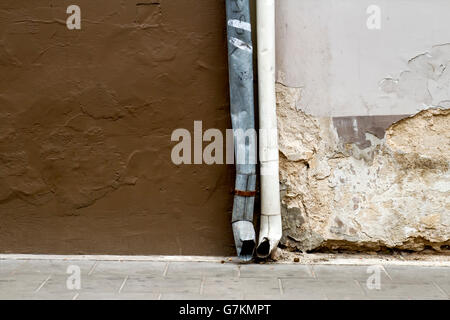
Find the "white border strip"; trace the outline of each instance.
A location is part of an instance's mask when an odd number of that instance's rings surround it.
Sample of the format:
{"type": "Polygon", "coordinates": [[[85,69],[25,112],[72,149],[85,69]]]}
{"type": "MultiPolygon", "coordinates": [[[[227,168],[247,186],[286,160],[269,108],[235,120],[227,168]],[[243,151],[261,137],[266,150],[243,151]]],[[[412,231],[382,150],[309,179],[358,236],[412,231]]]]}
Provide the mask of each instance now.
{"type": "Polygon", "coordinates": [[[37,254],[0,254],[0,260],[58,260],[81,261],[151,261],[174,262],[218,262],[234,260],[238,260],[237,258],[205,256],[160,256],[158,255],[142,256],[114,255],[59,255],[37,254]]]}
{"type": "MultiPolygon", "coordinates": [[[[24,254],[0,254],[0,260],[39,260],[72,261],[134,261],[187,262],[236,263],[241,263],[239,259],[235,257],[190,256],[164,256],[160,255],[148,256],[134,256],[112,255],[46,255],[24,254]]],[[[392,265],[415,266],[444,267],[450,267],[450,257],[445,255],[421,256],[421,260],[406,260],[394,257],[383,257],[375,258],[370,256],[359,258],[347,258],[340,256],[335,256],[315,254],[310,254],[306,256],[299,256],[300,261],[296,263],[291,261],[282,261],[274,263],[266,263],[269,264],[294,264],[303,265],[307,264],[314,265],[392,265]]]]}

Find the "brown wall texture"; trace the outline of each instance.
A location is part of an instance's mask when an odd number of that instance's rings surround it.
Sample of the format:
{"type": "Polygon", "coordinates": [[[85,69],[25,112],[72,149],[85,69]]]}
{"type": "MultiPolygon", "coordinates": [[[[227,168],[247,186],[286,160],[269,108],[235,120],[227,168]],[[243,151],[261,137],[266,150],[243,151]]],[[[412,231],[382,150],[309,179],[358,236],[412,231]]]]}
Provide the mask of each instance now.
{"type": "Polygon", "coordinates": [[[171,149],[175,143],[170,141],[172,131],[178,127],[193,131],[193,120],[203,120],[203,128],[230,128],[229,117],[224,1],[198,0],[194,1],[178,0],[142,1],[122,0],[2,0],[0,4],[0,253],[92,254],[230,254],[234,252],[230,223],[234,174],[231,166],[173,165],[170,159],[171,149]],[[81,30],[68,30],[66,26],[66,8],[74,3],[81,7],[81,30]]]}

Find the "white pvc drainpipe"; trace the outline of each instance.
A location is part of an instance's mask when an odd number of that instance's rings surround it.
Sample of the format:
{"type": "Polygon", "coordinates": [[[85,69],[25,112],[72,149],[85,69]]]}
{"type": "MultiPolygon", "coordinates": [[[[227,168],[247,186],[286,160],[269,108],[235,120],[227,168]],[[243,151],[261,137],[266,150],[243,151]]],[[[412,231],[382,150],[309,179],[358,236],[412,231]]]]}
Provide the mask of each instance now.
{"type": "Polygon", "coordinates": [[[259,150],[261,177],[261,215],[259,241],[257,249],[257,255],[263,259],[271,255],[277,247],[282,235],[282,226],[280,204],[279,177],[279,162],[276,105],[275,82],[275,4],[274,0],[257,0],[257,30],[259,94],[259,106],[260,146],[259,150]]]}

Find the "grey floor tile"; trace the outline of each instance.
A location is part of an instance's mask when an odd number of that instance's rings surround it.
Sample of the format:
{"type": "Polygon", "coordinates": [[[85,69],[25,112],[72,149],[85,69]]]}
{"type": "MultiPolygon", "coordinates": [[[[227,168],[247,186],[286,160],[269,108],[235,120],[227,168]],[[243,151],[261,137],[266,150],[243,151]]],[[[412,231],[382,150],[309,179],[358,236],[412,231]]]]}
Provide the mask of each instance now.
{"type": "Polygon", "coordinates": [[[61,276],[52,276],[39,291],[40,294],[46,294],[61,295],[69,293],[69,294],[84,293],[100,293],[109,294],[118,293],[119,290],[125,278],[117,275],[101,275],[81,276],[81,288],[78,290],[72,290],[67,284],[68,276],[61,276]]]}
{"type": "Polygon", "coordinates": [[[450,267],[431,267],[409,266],[386,266],[386,270],[393,280],[397,282],[421,282],[423,283],[432,281],[436,281],[439,283],[446,283],[450,284],[450,267]]]}
{"type": "Polygon", "coordinates": [[[34,295],[30,293],[14,293],[5,294],[0,292],[0,300],[6,300],[4,301],[15,300],[31,300],[31,297],[34,295]]]}
{"type": "Polygon", "coordinates": [[[335,299],[449,299],[450,289],[450,268],[409,266],[386,266],[387,274],[380,268],[381,290],[369,290],[365,281],[374,273],[368,271],[368,266],[317,265],[309,266],[298,264],[267,264],[263,265],[208,262],[155,262],[133,261],[122,262],[114,261],[100,261],[96,263],[91,261],[47,260],[0,260],[0,299],[5,300],[23,299],[42,300],[56,299],[121,300],[188,299],[196,300],[243,299],[271,300],[276,299],[288,300],[335,299]],[[67,280],[72,274],[67,272],[68,266],[79,266],[81,273],[81,290],[70,290],[67,286],[67,280]]]}
{"type": "Polygon", "coordinates": [[[312,278],[312,273],[311,275],[310,269],[307,265],[295,264],[280,264],[276,265],[272,264],[264,264],[262,265],[251,264],[247,265],[240,265],[240,277],[243,278],[301,278],[312,278]]]}
{"type": "Polygon", "coordinates": [[[100,261],[93,270],[92,274],[116,274],[125,276],[128,275],[136,275],[159,276],[163,276],[164,273],[167,267],[167,262],[136,261],[100,261]]]}
{"type": "Polygon", "coordinates": [[[8,276],[2,276],[0,279],[0,294],[4,296],[11,296],[15,294],[30,294],[35,292],[44,282],[50,275],[44,274],[15,274],[8,276]]]}
{"type": "Polygon", "coordinates": [[[203,285],[203,295],[230,295],[247,294],[268,294],[275,295],[280,294],[280,291],[278,279],[262,278],[206,278],[203,285]]]}
{"type": "Polygon", "coordinates": [[[246,294],[243,296],[243,300],[279,300],[283,300],[282,296],[280,294],[276,295],[272,295],[256,294],[246,294]]]}
{"type": "Polygon", "coordinates": [[[160,295],[155,293],[119,293],[121,294],[115,293],[91,293],[81,292],[78,296],[76,300],[158,300],[160,295]]]}
{"type": "Polygon", "coordinates": [[[434,284],[430,283],[413,283],[397,282],[381,283],[380,290],[374,289],[368,289],[365,282],[362,282],[361,285],[364,290],[369,298],[374,299],[394,298],[403,299],[441,299],[446,297],[434,284]]]}
{"type": "Polygon", "coordinates": [[[443,292],[444,296],[450,299],[450,283],[448,281],[444,281],[438,282],[439,281],[434,281],[433,284],[438,287],[439,290],[443,292]]]}
{"type": "Polygon", "coordinates": [[[75,292],[67,292],[58,294],[50,293],[38,292],[28,297],[30,298],[25,298],[28,300],[73,300],[77,293],[75,292]]]}
{"type": "Polygon", "coordinates": [[[247,300],[300,300],[324,300],[326,296],[317,296],[311,297],[311,295],[290,294],[276,295],[253,294],[246,294],[248,295],[244,295],[244,299],[247,300]]]}
{"type": "MultiPolygon", "coordinates": [[[[321,279],[334,279],[349,280],[353,279],[363,281],[361,280],[366,280],[374,273],[368,268],[372,266],[363,266],[341,265],[313,265],[312,268],[314,274],[316,278],[321,279]]],[[[379,269],[381,280],[388,281],[390,280],[388,276],[381,265],[375,267],[379,269]]]]}
{"type": "Polygon", "coordinates": [[[283,289],[283,295],[294,297],[298,299],[305,300],[313,300],[317,299],[319,300],[326,299],[326,296],[320,285],[319,281],[315,279],[281,279],[282,291],[283,289]]]}
{"type": "Polygon", "coordinates": [[[300,299],[354,299],[365,299],[366,297],[363,291],[358,283],[352,279],[344,280],[340,280],[328,279],[324,280],[316,279],[282,279],[283,290],[284,294],[297,297],[300,299]]]}
{"type": "Polygon", "coordinates": [[[20,267],[27,263],[27,261],[19,260],[0,260],[0,277],[5,276],[12,274],[15,270],[20,269],[20,267]]]}
{"type": "Polygon", "coordinates": [[[73,300],[75,294],[69,295],[62,295],[64,296],[50,294],[50,295],[45,294],[33,293],[27,293],[25,294],[16,294],[13,296],[8,296],[0,294],[0,300],[73,300]]]}
{"type": "Polygon", "coordinates": [[[232,263],[228,263],[223,264],[219,263],[203,262],[171,262],[168,267],[167,276],[172,277],[196,278],[209,277],[238,277],[238,265],[232,263]]]}
{"type": "Polygon", "coordinates": [[[91,261],[87,261],[53,260],[28,260],[24,261],[21,261],[13,271],[12,274],[46,274],[63,275],[67,274],[69,266],[74,266],[79,267],[82,274],[86,274],[90,271],[93,266],[95,262],[91,261]]]}
{"type": "Polygon", "coordinates": [[[365,292],[358,281],[354,280],[344,279],[346,280],[339,280],[341,279],[335,280],[328,279],[326,280],[320,280],[322,284],[324,292],[328,299],[335,300],[344,300],[363,299],[367,299],[365,292]]]}
{"type": "Polygon", "coordinates": [[[140,276],[130,276],[127,280],[122,290],[122,293],[171,293],[194,294],[199,294],[201,286],[202,280],[200,279],[188,279],[176,278],[162,277],[140,276]]]}
{"type": "Polygon", "coordinates": [[[240,300],[244,299],[242,294],[234,295],[211,295],[189,294],[169,293],[165,293],[161,295],[161,300],[240,300]]]}
{"type": "Polygon", "coordinates": [[[220,295],[242,295],[244,290],[244,289],[241,283],[241,279],[231,278],[208,278],[204,280],[203,289],[203,293],[206,295],[211,295],[215,294],[220,295]]]}

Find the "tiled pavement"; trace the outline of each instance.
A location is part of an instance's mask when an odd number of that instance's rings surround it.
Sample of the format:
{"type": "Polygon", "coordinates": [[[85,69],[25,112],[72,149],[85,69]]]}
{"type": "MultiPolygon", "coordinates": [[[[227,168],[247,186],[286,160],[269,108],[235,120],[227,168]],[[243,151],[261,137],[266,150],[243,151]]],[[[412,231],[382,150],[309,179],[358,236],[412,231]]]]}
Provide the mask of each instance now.
{"type": "MultiPolygon", "coordinates": [[[[0,260],[0,299],[235,299],[450,299],[450,267],[440,267],[381,265],[373,267],[358,265],[341,265],[263,264],[248,264],[209,262],[122,261],[16,260],[0,260]],[[71,287],[75,274],[73,270],[80,270],[80,289],[71,287]],[[375,288],[369,289],[367,282],[369,277],[376,280],[379,274],[379,289],[375,288]]],[[[378,282],[368,282],[374,284],[378,282]]]]}

